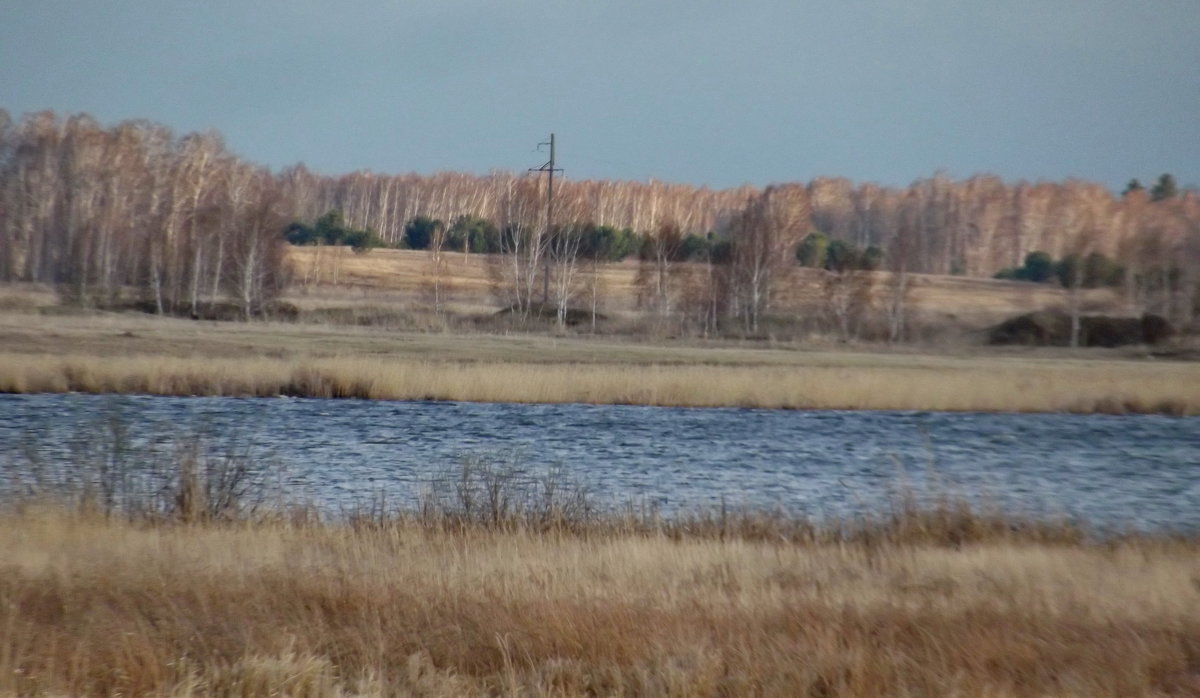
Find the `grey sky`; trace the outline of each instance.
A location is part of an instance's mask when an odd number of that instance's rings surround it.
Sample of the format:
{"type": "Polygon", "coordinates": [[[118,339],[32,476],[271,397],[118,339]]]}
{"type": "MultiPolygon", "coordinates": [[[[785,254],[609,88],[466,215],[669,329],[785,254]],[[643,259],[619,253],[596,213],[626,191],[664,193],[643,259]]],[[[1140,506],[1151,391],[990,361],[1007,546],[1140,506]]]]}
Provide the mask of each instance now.
{"type": "Polygon", "coordinates": [[[89,112],[105,123],[142,117],[185,131],[213,128],[242,156],[277,168],[300,161],[323,173],[517,170],[542,164],[533,146],[553,129],[559,135],[561,164],[572,178],[658,179],[718,187],[806,180],[823,174],[899,186],[942,169],[956,178],[989,171],[1012,181],[1082,177],[1118,189],[1132,176],[1147,181],[1168,170],[1183,184],[1200,184],[1200,0],[999,0],[831,0],[827,2],[676,0],[419,0],[318,2],[314,0],[0,0],[0,106],[15,116],[49,107],[61,113],[89,112]]]}

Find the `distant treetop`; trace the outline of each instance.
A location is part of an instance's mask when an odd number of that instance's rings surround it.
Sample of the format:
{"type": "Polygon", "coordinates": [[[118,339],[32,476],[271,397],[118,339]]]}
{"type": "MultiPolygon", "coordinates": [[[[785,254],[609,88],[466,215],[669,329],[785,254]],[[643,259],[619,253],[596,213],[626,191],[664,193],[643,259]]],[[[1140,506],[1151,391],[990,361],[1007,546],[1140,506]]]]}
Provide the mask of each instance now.
{"type": "Polygon", "coordinates": [[[1150,191],[1151,201],[1160,201],[1173,198],[1178,194],[1177,186],[1173,174],[1165,173],[1160,176],[1155,184],[1150,191]]]}

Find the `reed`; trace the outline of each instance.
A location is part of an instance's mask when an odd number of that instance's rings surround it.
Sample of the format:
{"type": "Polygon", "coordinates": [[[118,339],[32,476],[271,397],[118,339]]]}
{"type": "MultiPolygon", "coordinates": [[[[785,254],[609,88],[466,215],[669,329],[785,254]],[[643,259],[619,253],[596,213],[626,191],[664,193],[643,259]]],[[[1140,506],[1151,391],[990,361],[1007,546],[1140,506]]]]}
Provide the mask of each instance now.
{"type": "Polygon", "coordinates": [[[986,363],[948,358],[859,365],[669,365],[622,363],[540,363],[395,360],[357,356],[345,358],[229,358],[52,356],[0,355],[0,393],[66,392],[180,395],[293,396],[409,400],[625,404],[698,407],[729,406],[800,409],[836,409],[1200,414],[1200,366],[1184,363],[1162,363],[994,360],[986,363]]]}
{"type": "Polygon", "coordinates": [[[1194,537],[1171,541],[1136,538],[1102,544],[1054,542],[1014,534],[952,545],[895,535],[862,540],[782,542],[737,535],[722,537],[611,530],[581,534],[472,526],[448,530],[396,517],[376,526],[265,518],[222,524],[155,524],[29,505],[0,514],[0,695],[363,695],[680,695],[878,696],[882,695],[1099,696],[1194,695],[1200,686],[1200,545],[1194,537]]]}
{"type": "Polygon", "coordinates": [[[814,351],[812,347],[766,342],[637,341],[598,337],[404,332],[384,328],[275,323],[217,323],[127,314],[52,315],[0,312],[0,391],[21,393],[66,391],[192,395],[272,395],[485,401],[622,403],[682,406],[736,406],[777,408],[1200,413],[1200,362],[1149,360],[1135,351],[1003,350],[915,349],[814,351]]]}

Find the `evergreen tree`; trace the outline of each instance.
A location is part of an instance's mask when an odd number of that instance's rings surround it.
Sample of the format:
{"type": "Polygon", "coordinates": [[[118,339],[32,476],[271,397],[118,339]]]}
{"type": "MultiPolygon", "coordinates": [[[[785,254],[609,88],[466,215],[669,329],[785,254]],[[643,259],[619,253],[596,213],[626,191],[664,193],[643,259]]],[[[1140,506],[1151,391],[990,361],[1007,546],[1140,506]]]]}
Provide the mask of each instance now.
{"type": "Polygon", "coordinates": [[[827,252],[829,245],[829,238],[821,232],[815,231],[808,234],[797,248],[795,253],[798,262],[804,267],[821,267],[825,265],[827,252]]]}
{"type": "Polygon", "coordinates": [[[1174,178],[1170,173],[1165,173],[1160,176],[1150,192],[1152,201],[1160,201],[1172,198],[1176,196],[1178,192],[1176,183],[1174,178]]]}
{"type": "Polygon", "coordinates": [[[404,231],[404,239],[408,249],[419,250],[428,249],[436,234],[443,225],[442,221],[423,216],[418,216],[406,223],[404,231]]]}

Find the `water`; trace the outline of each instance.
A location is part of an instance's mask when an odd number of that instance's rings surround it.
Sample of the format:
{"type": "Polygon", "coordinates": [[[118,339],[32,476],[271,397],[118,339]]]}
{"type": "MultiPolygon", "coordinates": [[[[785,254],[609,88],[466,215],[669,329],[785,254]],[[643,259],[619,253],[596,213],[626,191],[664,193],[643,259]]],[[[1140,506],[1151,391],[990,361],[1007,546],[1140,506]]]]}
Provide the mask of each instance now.
{"type": "Polygon", "coordinates": [[[899,483],[921,489],[927,485],[989,500],[1014,513],[1068,515],[1095,525],[1180,530],[1200,529],[1200,417],[824,411],[797,412],[743,409],[687,409],[626,406],[492,404],[243,398],[191,398],[67,395],[0,395],[0,466],[12,478],[23,465],[22,449],[32,447],[45,459],[66,459],[69,438],[94,432],[108,414],[119,414],[137,444],[202,428],[220,440],[249,445],[263,461],[283,464],[278,480],[289,497],[312,500],[335,509],[363,503],[383,492],[394,503],[412,504],[422,486],[466,455],[509,458],[516,454],[531,466],[564,465],[604,501],[649,503],[669,510],[727,504],[780,509],[821,517],[876,510],[899,483]]]}

